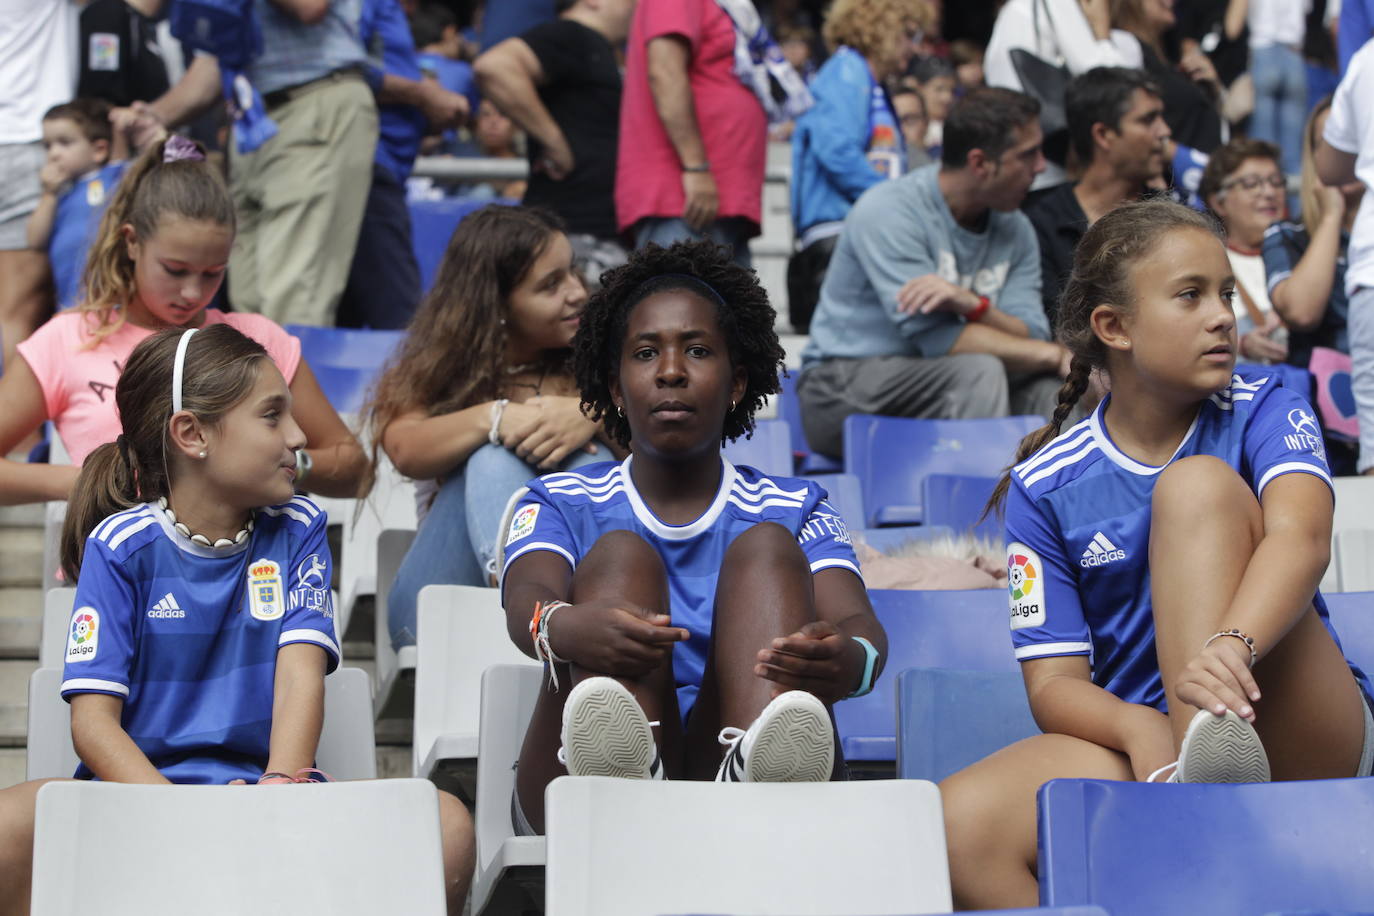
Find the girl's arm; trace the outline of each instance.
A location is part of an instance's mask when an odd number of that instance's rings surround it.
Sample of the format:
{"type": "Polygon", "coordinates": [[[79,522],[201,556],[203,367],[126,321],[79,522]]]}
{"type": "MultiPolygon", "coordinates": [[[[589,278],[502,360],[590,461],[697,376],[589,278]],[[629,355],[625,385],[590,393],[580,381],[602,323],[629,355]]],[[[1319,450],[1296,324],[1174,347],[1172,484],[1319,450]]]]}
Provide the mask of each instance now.
{"type": "Polygon", "coordinates": [[[168,780],[154,767],[148,758],[123,729],[121,723],[123,698],[101,693],[83,693],[71,697],[71,727],[74,746],[81,760],[99,779],[110,782],[149,784],[169,784],[168,780]]]}
{"type": "Polygon", "coordinates": [[[47,180],[49,167],[45,165],[42,177],[44,186],[43,191],[37,206],[30,216],[26,226],[26,236],[28,248],[46,253],[54,228],[58,198],[56,189],[49,189],[47,180]]]}
{"type": "MultiPolygon", "coordinates": [[[[1329,561],[1332,524],[1332,494],[1326,482],[1309,473],[1287,473],[1273,479],[1264,489],[1261,500],[1264,532],[1219,629],[1238,629],[1252,637],[1258,658],[1262,659],[1277,645],[1310,606],[1329,561]]],[[[1223,638],[1201,648],[1181,673],[1176,695],[1201,709],[1228,707],[1237,713],[1256,689],[1248,668],[1251,652],[1239,639],[1223,638]]]]}
{"type": "MultiPolygon", "coordinates": [[[[488,441],[494,402],[489,401],[446,414],[431,416],[419,407],[409,411],[389,422],[381,434],[381,445],[398,471],[405,476],[414,479],[430,479],[443,476],[466,461],[469,456],[488,441]]],[[[503,411],[502,426],[507,423],[505,413],[522,406],[509,403],[503,411]]]]}
{"type": "Polygon", "coordinates": [[[0,403],[5,406],[0,412],[0,505],[13,505],[51,500],[66,500],[79,475],[80,467],[71,465],[35,464],[11,460],[7,457],[16,446],[49,419],[41,387],[26,359],[17,354],[0,379],[0,403]]]}
{"type": "Polygon", "coordinates": [[[324,679],[327,661],[325,650],[311,643],[292,643],[278,650],[274,687],[272,721],[269,743],[269,758],[266,771],[293,775],[299,770],[313,766],[321,732],[324,712],[324,679]]]}
{"type": "Polygon", "coordinates": [[[308,453],[312,461],[312,470],[301,486],[307,491],[333,497],[357,497],[368,467],[368,460],[360,444],[348,429],[325,396],[308,364],[303,358],[298,365],[290,386],[293,402],[293,415],[306,436],[308,453]]]}
{"type": "Polygon", "coordinates": [[[1124,701],[1092,682],[1088,656],[1076,655],[1027,659],[1021,663],[1031,710],[1042,731],[1075,737],[1127,754],[1137,780],[1144,780],[1150,773],[1175,759],[1173,741],[1167,716],[1152,707],[1124,701]]]}
{"type": "MultiPolygon", "coordinates": [[[[1294,266],[1290,275],[1275,285],[1270,295],[1275,310],[1290,329],[1297,331],[1312,331],[1320,325],[1332,292],[1336,262],[1340,253],[1342,221],[1345,213],[1343,194],[1336,188],[1323,188],[1320,192],[1325,199],[1322,219],[1312,236],[1306,251],[1294,266]]],[[[1284,244],[1281,238],[1274,241],[1284,244]]]]}

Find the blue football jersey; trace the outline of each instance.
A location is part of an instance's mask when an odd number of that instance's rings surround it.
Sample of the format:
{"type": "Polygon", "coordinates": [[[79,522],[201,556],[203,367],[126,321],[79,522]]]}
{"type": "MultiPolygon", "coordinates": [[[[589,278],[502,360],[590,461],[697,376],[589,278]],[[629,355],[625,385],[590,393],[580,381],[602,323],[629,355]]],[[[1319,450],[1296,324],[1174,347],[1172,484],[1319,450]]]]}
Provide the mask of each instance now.
{"type": "Polygon", "coordinates": [[[57,306],[63,309],[76,305],[81,297],[80,285],[90,246],[96,236],[100,221],[128,165],[127,161],[117,161],[106,165],[77,180],[58,202],[48,248],[48,252],[55,284],[57,306]]]}
{"type": "MultiPolygon", "coordinates": [[[[1165,710],[1166,699],[1156,657],[1148,553],[1153,488],[1163,467],[1145,465],[1127,456],[1112,442],[1103,419],[1109,398],[1089,416],[1014,468],[1006,507],[1011,635],[1017,660],[1068,655],[1090,655],[1093,682],[1124,700],[1165,710]]],[[[1238,472],[1259,498],[1270,481],[1289,473],[1311,474],[1330,484],[1320,427],[1306,401],[1259,367],[1238,368],[1229,387],[1207,399],[1171,461],[1206,454],[1224,461],[1238,472]]],[[[1318,592],[1313,600],[1320,618],[1331,629],[1324,600],[1318,592]]],[[[1364,691],[1371,694],[1367,677],[1351,666],[1364,691]]]]}
{"type": "Polygon", "coordinates": [[[803,479],[766,476],[750,466],[735,466],[722,457],[722,477],[716,497],[702,516],[687,526],[670,526],[657,518],[634,487],[630,457],[620,464],[608,462],[585,466],[576,472],[551,473],[531,482],[513,517],[506,541],[504,570],[517,558],[533,551],[551,551],[565,558],[573,569],[604,533],[622,529],[638,534],[659,553],[668,574],[671,623],[689,630],[690,639],[674,649],[674,669],[681,715],[686,719],[702,681],[712,630],[717,579],[727,549],[738,535],[764,521],[778,524],[794,534],[814,573],[827,568],[842,568],[861,576],[849,533],[822,486],[803,479]]]}
{"type": "MultiPolygon", "coordinates": [[[[244,543],[222,548],[201,547],[177,532],[158,504],[147,504],[112,515],[97,526],[87,540],[67,643],[62,694],[68,701],[78,693],[103,693],[123,698],[121,726],[163,775],[175,783],[221,784],[238,777],[253,781],[262,774],[268,759],[277,651],[295,642],[319,645],[327,654],[330,671],[340,659],[330,587],[331,561],[325,535],[327,516],[310,500],[299,496],[287,504],[258,510],[253,532],[244,543]]],[[[76,772],[79,779],[93,776],[84,763],[76,772]]]]}

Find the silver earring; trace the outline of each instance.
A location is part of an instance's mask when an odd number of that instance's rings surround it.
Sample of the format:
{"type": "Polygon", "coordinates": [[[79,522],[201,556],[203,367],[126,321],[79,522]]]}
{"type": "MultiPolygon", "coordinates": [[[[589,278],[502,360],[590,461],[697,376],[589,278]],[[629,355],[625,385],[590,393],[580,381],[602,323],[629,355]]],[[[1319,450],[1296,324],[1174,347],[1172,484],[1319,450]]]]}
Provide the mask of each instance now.
{"type": "Polygon", "coordinates": [[[623,419],[625,415],[623,406],[618,405],[617,408],[618,415],[623,419]]]}
{"type": "Polygon", "coordinates": [[[736,401],[732,400],[730,404],[730,412],[733,412],[736,406],[736,401]]]}

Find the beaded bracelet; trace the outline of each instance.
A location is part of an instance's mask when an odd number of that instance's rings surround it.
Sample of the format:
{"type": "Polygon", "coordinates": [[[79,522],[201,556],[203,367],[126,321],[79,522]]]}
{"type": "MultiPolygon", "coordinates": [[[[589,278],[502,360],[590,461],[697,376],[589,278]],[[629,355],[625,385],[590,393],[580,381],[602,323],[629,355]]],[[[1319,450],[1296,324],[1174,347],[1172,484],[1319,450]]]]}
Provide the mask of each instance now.
{"type": "Polygon", "coordinates": [[[1203,648],[1207,648],[1213,641],[1225,637],[1233,637],[1242,640],[1249,650],[1250,654],[1249,668],[1253,668],[1258,659],[1258,654],[1252,637],[1235,628],[1217,632],[1205,641],[1203,648]]]}
{"type": "Polygon", "coordinates": [[[488,440],[491,445],[501,445],[499,429],[504,410],[509,401],[503,398],[493,402],[490,411],[490,426],[488,434],[488,440]]]}
{"type": "Polygon", "coordinates": [[[549,663],[549,671],[553,689],[556,693],[560,687],[554,663],[565,663],[569,660],[560,657],[553,651],[550,643],[548,629],[553,613],[563,607],[571,606],[567,601],[554,600],[547,602],[537,602],[529,626],[536,658],[542,663],[549,663]]]}
{"type": "Polygon", "coordinates": [[[257,785],[272,784],[295,783],[295,778],[287,774],[279,772],[265,772],[257,781],[257,785]]]}

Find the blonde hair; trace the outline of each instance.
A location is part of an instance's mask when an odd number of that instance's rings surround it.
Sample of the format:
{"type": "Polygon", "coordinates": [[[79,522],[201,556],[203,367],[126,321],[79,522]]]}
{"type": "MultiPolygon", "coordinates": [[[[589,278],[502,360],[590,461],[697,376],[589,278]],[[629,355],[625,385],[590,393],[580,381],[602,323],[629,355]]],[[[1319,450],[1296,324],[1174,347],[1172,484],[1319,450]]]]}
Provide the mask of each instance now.
{"type": "MultiPolygon", "coordinates": [[[[123,325],[126,305],[136,296],[134,262],[129,256],[123,229],[127,224],[142,241],[153,236],[164,217],[172,216],[187,220],[209,222],[235,229],[235,214],[229,191],[217,170],[205,159],[182,159],[164,162],[166,140],[154,144],[128,168],[99,224],[99,230],[89,252],[82,279],[82,297],[78,310],[94,320],[88,322],[92,339],[85,345],[92,348],[123,325]]],[[[204,148],[196,144],[203,157],[204,148]]]]}
{"type": "Polygon", "coordinates": [[[1301,220],[1309,235],[1314,235],[1324,214],[1322,199],[1319,193],[1322,183],[1317,174],[1314,155],[1317,144],[1316,125],[1320,116],[1331,109],[1332,97],[1327,96],[1317,103],[1310,114],[1304,129],[1302,149],[1299,200],[1301,220]]]}
{"type": "Polygon", "coordinates": [[[866,57],[881,52],[893,34],[916,28],[929,31],[935,20],[934,12],[927,0],[835,0],[827,12],[822,32],[826,45],[832,53],[841,46],[848,46],[866,57]]]}

